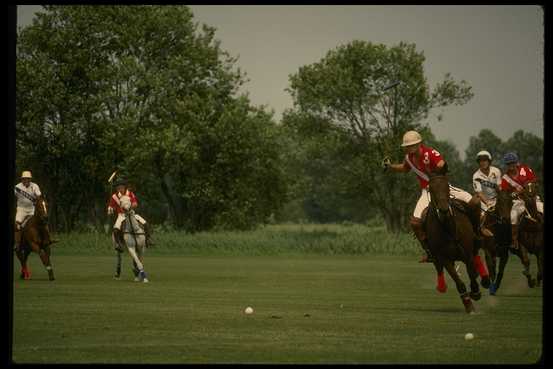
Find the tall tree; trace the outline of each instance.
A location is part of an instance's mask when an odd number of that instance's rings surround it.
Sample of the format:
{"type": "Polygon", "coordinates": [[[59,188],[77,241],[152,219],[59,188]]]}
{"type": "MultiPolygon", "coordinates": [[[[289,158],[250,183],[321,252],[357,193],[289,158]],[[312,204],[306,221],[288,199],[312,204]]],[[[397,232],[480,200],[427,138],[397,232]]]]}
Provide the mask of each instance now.
{"type": "Polygon", "coordinates": [[[268,178],[277,177],[281,172],[274,170],[272,177],[265,170],[278,166],[279,156],[275,154],[272,117],[259,108],[252,107],[247,97],[236,97],[239,88],[246,80],[244,73],[234,66],[236,59],[220,48],[220,42],[215,39],[215,28],[193,22],[193,14],[187,6],[141,6],[45,6],[45,12],[38,14],[32,25],[21,30],[18,42],[17,77],[17,151],[20,165],[33,168],[43,179],[58,212],[68,213],[65,230],[73,229],[77,218],[103,214],[107,195],[106,179],[116,168],[128,176],[147,203],[163,202],[167,204],[172,222],[177,226],[201,229],[223,222],[221,214],[231,208],[244,212],[240,227],[257,222],[278,206],[280,183],[271,186],[261,185],[268,178]],[[267,192],[262,197],[258,192],[255,200],[235,195],[232,205],[221,205],[220,200],[204,192],[201,196],[190,196],[190,190],[205,191],[211,187],[197,178],[204,175],[219,178],[219,182],[209,182],[210,186],[225,186],[226,190],[252,195],[252,191],[240,192],[235,189],[245,185],[267,192]],[[230,146],[236,149],[231,153],[243,161],[213,165],[230,146]],[[253,158],[246,161],[244,152],[260,141],[265,144],[252,152],[253,158]],[[250,170],[247,177],[239,177],[245,166],[250,170]],[[224,176],[211,170],[228,171],[224,176]],[[270,203],[258,200],[261,197],[271,199],[270,203]]]}
{"type": "MultiPolygon", "coordinates": [[[[449,74],[431,90],[424,75],[423,63],[425,58],[422,52],[418,52],[414,44],[401,43],[393,47],[362,41],[353,41],[328,52],[319,62],[301,67],[297,73],[290,76],[290,86],[288,90],[292,95],[295,111],[306,118],[305,125],[317,120],[327,122],[348,137],[348,145],[355,147],[356,154],[349,162],[344,176],[361,191],[360,195],[376,206],[386,221],[389,229],[396,232],[406,226],[410,210],[406,204],[413,202],[417,195],[412,183],[402,176],[383,175],[379,161],[385,156],[391,156],[397,161],[403,159],[403,153],[399,145],[404,132],[410,129],[421,130],[433,109],[453,104],[462,105],[472,98],[471,87],[464,81],[456,82],[449,74]]],[[[441,114],[436,117],[441,121],[441,114]]]]}

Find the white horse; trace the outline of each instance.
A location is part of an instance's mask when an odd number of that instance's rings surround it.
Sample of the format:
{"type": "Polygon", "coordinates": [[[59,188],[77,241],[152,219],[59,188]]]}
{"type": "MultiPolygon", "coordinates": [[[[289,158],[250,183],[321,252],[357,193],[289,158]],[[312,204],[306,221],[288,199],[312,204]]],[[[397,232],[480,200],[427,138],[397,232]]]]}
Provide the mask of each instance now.
{"type": "MultiPolygon", "coordinates": [[[[131,209],[131,202],[129,196],[122,196],[120,199],[121,208],[125,211],[125,219],[122,224],[123,239],[133,262],[133,272],[135,276],[134,280],[139,282],[148,283],[149,281],[144,270],[143,259],[146,244],[145,239],[145,233],[143,228],[134,216],[134,210],[131,209]]],[[[117,252],[117,266],[115,278],[119,279],[121,270],[122,256],[122,250],[119,249],[117,242],[112,233],[112,241],[117,252]]]]}

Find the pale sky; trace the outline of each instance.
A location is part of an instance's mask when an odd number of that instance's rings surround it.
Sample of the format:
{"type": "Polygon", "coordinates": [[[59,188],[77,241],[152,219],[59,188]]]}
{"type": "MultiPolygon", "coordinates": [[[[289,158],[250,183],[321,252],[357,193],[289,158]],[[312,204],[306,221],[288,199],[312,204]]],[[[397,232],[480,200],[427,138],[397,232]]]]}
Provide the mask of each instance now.
{"type": "MultiPolygon", "coordinates": [[[[423,51],[426,58],[424,66],[426,75],[431,87],[443,79],[445,73],[450,72],[455,80],[465,80],[473,87],[474,97],[468,104],[443,108],[444,118],[441,123],[433,119],[430,126],[438,139],[449,140],[455,144],[463,157],[471,136],[476,136],[481,129],[489,128],[501,139],[506,140],[519,128],[543,138],[543,87],[544,35],[543,12],[539,6],[519,5],[452,6],[348,5],[241,5],[190,5],[196,22],[205,23],[216,28],[216,38],[221,41],[221,47],[234,56],[240,56],[237,65],[247,73],[249,81],[242,91],[247,91],[253,104],[264,104],[275,111],[275,118],[278,122],[284,109],[292,107],[292,98],[284,90],[289,84],[289,75],[296,73],[301,66],[317,62],[331,49],[354,40],[361,40],[393,46],[402,41],[416,44],[418,51],[423,51]]],[[[18,26],[29,25],[36,10],[41,11],[41,6],[18,6],[18,26]]]]}

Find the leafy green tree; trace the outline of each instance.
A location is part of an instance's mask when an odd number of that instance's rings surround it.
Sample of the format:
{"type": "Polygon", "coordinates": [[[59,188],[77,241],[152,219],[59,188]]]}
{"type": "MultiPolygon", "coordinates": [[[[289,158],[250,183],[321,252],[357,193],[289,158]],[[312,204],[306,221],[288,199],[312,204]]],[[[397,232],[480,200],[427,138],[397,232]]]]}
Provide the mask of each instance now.
{"type": "MultiPolygon", "coordinates": [[[[326,122],[342,133],[345,138],[340,144],[350,146],[354,154],[344,166],[332,168],[336,177],[349,184],[346,191],[356,191],[356,197],[365,199],[381,213],[391,231],[396,232],[405,227],[411,212],[411,205],[419,194],[412,182],[403,176],[383,174],[380,162],[384,156],[390,156],[396,161],[403,160],[403,152],[400,146],[402,134],[409,129],[421,130],[433,109],[453,104],[462,105],[472,98],[471,88],[465,81],[455,82],[449,74],[431,90],[424,75],[423,63],[425,58],[422,52],[417,52],[414,44],[401,43],[393,47],[361,41],[353,41],[328,52],[319,62],[301,67],[297,73],[290,76],[290,86],[288,90],[293,98],[295,111],[305,118],[305,125],[320,121],[326,122]]],[[[437,119],[443,118],[438,114],[437,119]]]]}
{"type": "MultiPolygon", "coordinates": [[[[220,48],[220,42],[215,39],[215,28],[194,23],[192,13],[187,6],[45,6],[45,12],[38,14],[32,25],[20,31],[18,43],[17,76],[17,142],[18,164],[35,170],[43,179],[54,206],[54,213],[62,212],[66,230],[74,229],[76,220],[96,218],[100,227],[105,219],[105,205],[109,190],[105,179],[116,169],[128,176],[145,204],[166,203],[168,217],[176,226],[196,230],[222,224],[244,228],[261,221],[279,206],[282,185],[279,181],[278,159],[271,115],[258,108],[253,108],[245,97],[236,97],[238,89],[245,81],[245,74],[234,66],[236,59],[220,48]]],[[[155,212],[161,218],[164,206],[158,206],[155,212]]]]}

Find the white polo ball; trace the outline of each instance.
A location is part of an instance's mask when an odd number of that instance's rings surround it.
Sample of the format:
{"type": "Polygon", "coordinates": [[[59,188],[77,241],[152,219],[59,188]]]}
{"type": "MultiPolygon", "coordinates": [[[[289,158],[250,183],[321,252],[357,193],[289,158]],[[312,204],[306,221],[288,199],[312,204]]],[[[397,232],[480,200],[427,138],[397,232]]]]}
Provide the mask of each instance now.
{"type": "Polygon", "coordinates": [[[465,335],[465,340],[470,340],[474,339],[474,335],[472,333],[468,333],[466,334],[465,335]]]}
{"type": "Polygon", "coordinates": [[[254,310],[253,309],[252,307],[247,307],[245,310],[245,314],[252,314],[254,310]]]}

